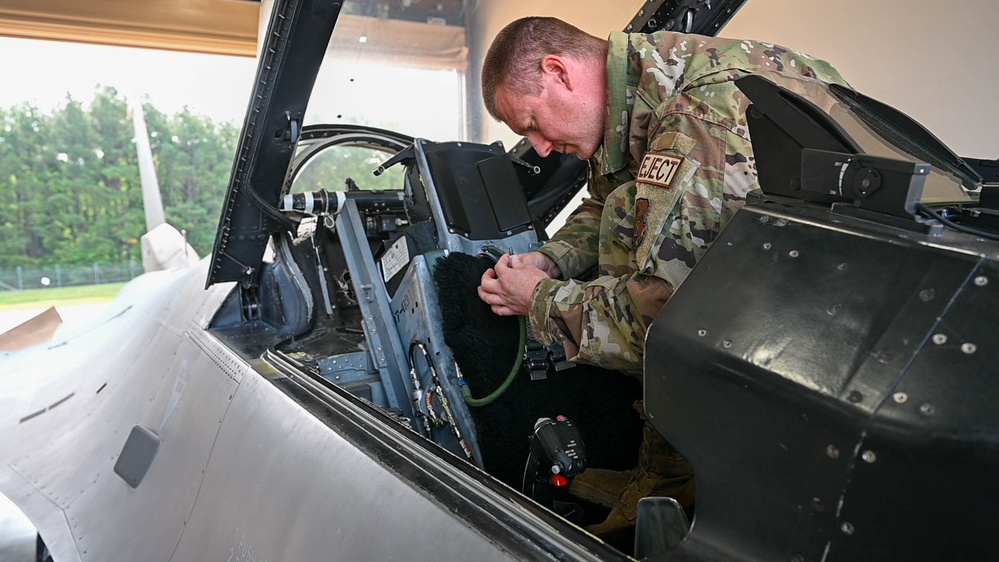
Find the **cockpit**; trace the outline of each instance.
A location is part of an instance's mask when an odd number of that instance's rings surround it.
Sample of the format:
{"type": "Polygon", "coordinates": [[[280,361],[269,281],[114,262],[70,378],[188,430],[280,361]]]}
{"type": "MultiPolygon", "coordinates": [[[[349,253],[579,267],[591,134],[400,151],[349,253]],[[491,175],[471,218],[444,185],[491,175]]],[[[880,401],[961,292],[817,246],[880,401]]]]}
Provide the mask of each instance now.
{"type": "MultiPolygon", "coordinates": [[[[437,454],[452,455],[480,469],[579,526],[598,521],[607,512],[566,495],[566,480],[588,467],[624,470],[634,467],[643,421],[633,404],[644,397],[649,411],[661,416],[669,391],[617,372],[571,363],[561,347],[540,345],[521,318],[494,316],[475,294],[480,277],[501,255],[531,252],[544,242],[586,182],[587,163],[559,154],[542,160],[522,139],[504,143],[478,107],[472,107],[474,62],[486,45],[477,17],[499,5],[464,2],[436,4],[347,2],[338,16],[324,13],[313,22],[295,13],[275,14],[263,53],[257,91],[251,103],[212,262],[209,284],[234,280],[235,288],[212,322],[211,331],[243,356],[281,367],[284,375],[366,405],[391,424],[435,443],[437,454]],[[331,39],[323,22],[337,21],[331,39]]],[[[743,90],[755,105],[752,138],[768,139],[758,158],[763,205],[811,205],[830,210],[836,220],[878,222],[927,237],[943,232],[941,216],[975,206],[985,180],[980,167],[962,160],[903,115],[846,89],[830,94],[840,101],[823,110],[778,88],[746,80],[743,90]]],[[[711,32],[732,16],[699,5],[667,21],[642,12],[626,26],[693,25],[700,18],[711,32]]],[[[674,525],[676,545],[689,528],[684,513],[674,525]]],[[[601,6],[589,15],[618,12],[601,6]]]]}

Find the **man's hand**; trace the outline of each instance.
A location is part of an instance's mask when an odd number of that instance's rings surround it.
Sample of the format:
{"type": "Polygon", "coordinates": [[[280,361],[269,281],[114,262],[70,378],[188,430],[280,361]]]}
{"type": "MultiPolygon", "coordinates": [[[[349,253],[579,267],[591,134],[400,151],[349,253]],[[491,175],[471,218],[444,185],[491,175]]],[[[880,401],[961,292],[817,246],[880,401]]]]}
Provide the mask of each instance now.
{"type": "Polygon", "coordinates": [[[561,272],[559,267],[555,261],[545,254],[536,251],[519,255],[517,257],[520,263],[538,268],[547,273],[549,277],[556,279],[561,278],[561,272]]]}
{"type": "Polygon", "coordinates": [[[551,259],[537,252],[532,252],[527,254],[519,255],[504,254],[498,261],[495,267],[488,270],[483,274],[478,292],[479,297],[490,306],[494,313],[501,316],[519,315],[526,316],[530,308],[531,297],[538,282],[551,276],[549,272],[534,264],[546,264],[533,255],[536,254],[547,260],[558,273],[558,268],[551,259]]]}

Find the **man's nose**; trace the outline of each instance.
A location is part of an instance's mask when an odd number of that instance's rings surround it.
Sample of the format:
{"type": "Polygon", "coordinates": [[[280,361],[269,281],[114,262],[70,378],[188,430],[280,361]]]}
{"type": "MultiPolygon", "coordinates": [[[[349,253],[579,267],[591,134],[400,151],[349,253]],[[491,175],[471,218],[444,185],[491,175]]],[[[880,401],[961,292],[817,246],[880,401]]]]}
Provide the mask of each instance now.
{"type": "Polygon", "coordinates": [[[526,135],[538,154],[543,158],[548,156],[551,152],[554,146],[553,143],[541,135],[535,133],[531,133],[526,135]]]}

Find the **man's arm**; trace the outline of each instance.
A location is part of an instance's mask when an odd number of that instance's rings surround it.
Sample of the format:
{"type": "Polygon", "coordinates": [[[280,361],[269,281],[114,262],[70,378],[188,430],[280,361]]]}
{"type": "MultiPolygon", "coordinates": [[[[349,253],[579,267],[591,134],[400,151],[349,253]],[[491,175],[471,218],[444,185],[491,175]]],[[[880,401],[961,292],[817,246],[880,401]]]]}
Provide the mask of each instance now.
{"type": "Polygon", "coordinates": [[[673,287],[661,278],[634,273],[624,277],[603,276],[587,283],[547,279],[539,280],[534,291],[529,316],[535,339],[546,345],[557,343],[563,346],[570,360],[633,373],[641,373],[646,331],[649,324],[673,293],[673,287]]]}
{"type": "Polygon", "coordinates": [[[565,224],[538,250],[557,264],[564,279],[577,277],[594,268],[599,262],[599,247],[600,227],[604,205],[608,196],[617,186],[617,178],[608,178],[593,172],[599,165],[592,158],[589,164],[591,172],[587,184],[588,195],[566,220],[565,224]]]}
{"type": "Polygon", "coordinates": [[[610,369],[641,373],[646,327],[673,293],[673,288],[664,279],[634,273],[624,277],[603,276],[589,282],[554,280],[526,254],[522,256],[505,255],[483,275],[478,291],[481,299],[491,306],[492,311],[500,316],[515,315],[528,316],[535,338],[547,345],[557,343],[563,346],[569,359],[610,369]]]}

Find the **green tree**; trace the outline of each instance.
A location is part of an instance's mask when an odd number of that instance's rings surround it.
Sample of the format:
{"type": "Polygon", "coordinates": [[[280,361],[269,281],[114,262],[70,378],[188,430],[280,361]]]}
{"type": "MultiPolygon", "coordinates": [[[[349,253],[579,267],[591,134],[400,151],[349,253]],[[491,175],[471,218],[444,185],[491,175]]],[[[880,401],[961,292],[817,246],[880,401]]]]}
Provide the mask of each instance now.
{"type": "Polygon", "coordinates": [[[58,173],[52,178],[52,190],[68,205],[56,211],[57,228],[53,229],[50,259],[60,263],[106,262],[139,257],[139,250],[133,242],[144,226],[135,152],[132,140],[131,125],[126,113],[126,101],[112,88],[99,88],[89,108],[69,98],[63,108],[51,118],[53,124],[48,145],[56,156],[58,173]]]}
{"type": "MultiPolygon", "coordinates": [[[[125,99],[112,87],[97,87],[93,101],[87,105],[68,97],[61,107],[48,116],[27,103],[0,111],[0,268],[58,263],[66,265],[141,259],[138,240],[146,229],[132,124],[125,99]]],[[[218,123],[185,109],[172,117],[165,115],[146,102],[144,109],[167,222],[187,233],[188,239],[201,256],[210,252],[227,184],[239,131],[230,123],[218,123]]]]}
{"type": "Polygon", "coordinates": [[[17,265],[33,265],[48,255],[46,241],[50,218],[49,209],[51,192],[50,183],[55,161],[45,142],[50,127],[45,117],[33,106],[23,104],[14,107],[4,113],[2,138],[0,142],[0,197],[3,201],[2,230],[2,248],[5,261],[15,261],[17,265]]]}
{"type": "Polygon", "coordinates": [[[193,114],[186,108],[169,119],[149,107],[147,111],[147,123],[150,129],[151,142],[167,219],[170,224],[186,232],[190,243],[202,255],[210,252],[214,241],[216,227],[228,182],[239,131],[230,123],[217,123],[206,117],[193,114]]]}

